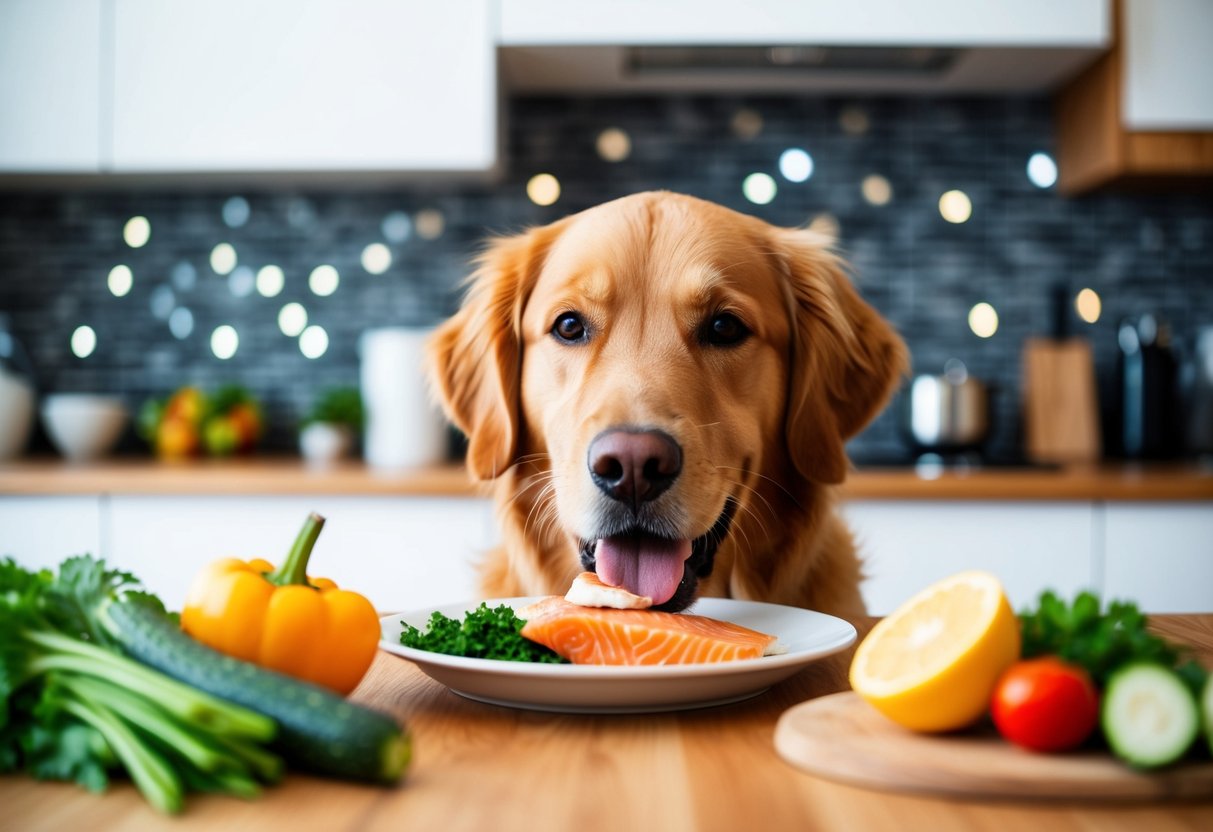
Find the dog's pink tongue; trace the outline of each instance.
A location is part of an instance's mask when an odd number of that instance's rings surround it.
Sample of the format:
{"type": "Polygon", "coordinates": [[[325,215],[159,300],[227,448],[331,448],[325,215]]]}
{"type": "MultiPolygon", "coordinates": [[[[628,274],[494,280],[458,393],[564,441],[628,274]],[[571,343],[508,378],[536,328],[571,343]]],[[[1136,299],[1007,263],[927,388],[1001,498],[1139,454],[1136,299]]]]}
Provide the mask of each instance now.
{"type": "Polygon", "coordinates": [[[683,576],[684,563],[691,553],[691,540],[666,540],[650,537],[639,538],[629,536],[604,538],[598,541],[595,553],[597,575],[604,583],[617,587],[621,587],[634,594],[651,598],[655,605],[668,601],[674,594],[683,576]]]}

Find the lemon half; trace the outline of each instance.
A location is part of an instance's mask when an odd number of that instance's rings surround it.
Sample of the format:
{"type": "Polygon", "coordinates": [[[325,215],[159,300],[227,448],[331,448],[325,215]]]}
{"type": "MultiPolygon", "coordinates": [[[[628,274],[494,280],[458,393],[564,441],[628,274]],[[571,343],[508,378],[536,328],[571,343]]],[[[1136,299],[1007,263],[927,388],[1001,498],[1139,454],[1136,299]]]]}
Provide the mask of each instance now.
{"type": "Polygon", "coordinates": [[[849,672],[852,689],[881,712],[904,727],[923,732],[940,732],[958,729],[973,723],[986,712],[998,676],[1018,658],[1020,650],[1020,626],[998,579],[990,573],[967,570],[925,588],[876,625],[857,649],[849,672]]]}

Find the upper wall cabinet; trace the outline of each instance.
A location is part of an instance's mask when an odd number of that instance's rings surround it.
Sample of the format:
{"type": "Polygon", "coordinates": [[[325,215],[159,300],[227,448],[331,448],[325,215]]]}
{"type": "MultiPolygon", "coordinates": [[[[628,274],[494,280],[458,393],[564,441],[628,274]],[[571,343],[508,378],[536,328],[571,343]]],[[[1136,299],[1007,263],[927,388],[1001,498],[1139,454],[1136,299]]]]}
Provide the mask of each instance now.
{"type": "Polygon", "coordinates": [[[0,170],[19,172],[61,171],[66,172],[98,172],[101,161],[100,127],[103,80],[101,76],[102,18],[103,0],[4,0],[0,5],[0,170]]]}
{"type": "Polygon", "coordinates": [[[237,174],[341,174],[343,178],[436,172],[478,173],[493,170],[497,161],[497,94],[494,0],[445,0],[439,3],[381,0],[0,0],[0,173],[237,174]]]}
{"type": "Polygon", "coordinates": [[[1114,47],[1063,91],[1057,102],[1059,189],[1075,195],[1112,184],[1202,181],[1213,175],[1213,49],[1213,3],[1208,0],[1120,0],[1116,5],[1114,47]]]}
{"type": "Polygon", "coordinates": [[[569,4],[566,0],[501,0],[502,73],[511,90],[639,92],[682,91],[939,93],[998,92],[1053,89],[1106,50],[1110,37],[1108,0],[847,0],[617,0],[569,4]]]}
{"type": "Polygon", "coordinates": [[[396,0],[180,0],[116,0],[114,28],[113,171],[119,173],[285,171],[470,171],[492,169],[496,159],[496,89],[494,39],[487,0],[446,0],[437,4],[396,0]]]}

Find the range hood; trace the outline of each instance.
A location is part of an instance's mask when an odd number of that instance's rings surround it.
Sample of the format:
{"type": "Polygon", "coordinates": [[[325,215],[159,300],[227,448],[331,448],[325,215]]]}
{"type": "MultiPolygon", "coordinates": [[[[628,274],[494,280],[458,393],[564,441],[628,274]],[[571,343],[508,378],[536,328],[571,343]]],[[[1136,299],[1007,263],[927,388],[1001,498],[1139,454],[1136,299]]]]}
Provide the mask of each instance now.
{"type": "Polygon", "coordinates": [[[845,4],[815,0],[754,0],[750,2],[699,0],[628,0],[570,5],[562,0],[502,0],[499,42],[502,74],[510,92],[751,92],[804,91],[967,93],[1049,90],[1065,82],[1107,49],[1111,37],[1108,0],[984,0],[852,0],[845,4]]]}

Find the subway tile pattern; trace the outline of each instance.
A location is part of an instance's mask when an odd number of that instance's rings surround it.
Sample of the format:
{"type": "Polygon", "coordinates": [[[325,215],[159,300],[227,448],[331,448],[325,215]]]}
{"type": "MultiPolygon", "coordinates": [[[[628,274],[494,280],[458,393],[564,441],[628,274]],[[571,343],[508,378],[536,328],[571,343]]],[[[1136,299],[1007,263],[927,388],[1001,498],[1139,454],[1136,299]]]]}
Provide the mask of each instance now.
{"type": "MultiPolygon", "coordinates": [[[[471,258],[484,237],[539,224],[628,193],[657,187],[694,194],[782,225],[834,222],[863,294],[896,325],[911,347],[916,372],[938,372],[953,357],[996,388],[993,452],[1012,455],[1020,443],[1018,378],[1023,340],[1048,331],[1049,288],[1057,281],[1098,291],[1104,303],[1099,322],[1074,326],[1093,341],[1102,395],[1110,402],[1116,368],[1116,323],[1124,316],[1150,311],[1165,316],[1182,343],[1198,326],[1213,324],[1213,196],[1198,192],[1113,193],[1069,199],[1030,183],[1025,168],[1031,154],[1053,149],[1050,102],[1038,97],[959,98],[675,97],[642,98],[523,98],[509,103],[506,170],[496,184],[436,183],[386,189],[269,190],[142,187],[0,191],[0,311],[10,314],[44,391],[118,391],[134,404],[185,383],[247,385],[268,405],[270,448],[293,448],[295,424],[319,388],[358,383],[358,335],[368,327],[432,324],[452,312],[471,258]],[[324,355],[309,359],[276,322],[282,305],[299,302],[330,339],[324,355]],[[787,148],[803,148],[813,159],[812,177],[796,183],[781,176],[778,160],[787,148]],[[942,193],[962,189],[972,201],[972,218],[958,225],[943,220],[937,204],[942,193]],[[984,300],[996,308],[1000,326],[992,338],[978,338],[967,325],[968,309],[984,300]],[[556,203],[541,207],[526,197],[527,181],[541,171],[555,175],[561,187],[556,203]],[[631,143],[627,159],[611,162],[599,157],[596,140],[607,127],[623,130],[631,143]],[[752,173],[768,173],[778,189],[764,206],[746,200],[741,183],[752,173]],[[283,269],[281,294],[266,298],[253,289],[256,271],[270,263],[283,269]],[[235,328],[240,344],[228,361],[213,355],[210,334],[222,324],[235,328]],[[322,263],[337,269],[338,290],[322,298],[309,289],[309,275],[322,263]],[[370,274],[360,261],[366,246],[385,243],[392,263],[382,274],[370,274]],[[236,274],[220,275],[211,268],[211,252],[224,241],[236,250],[236,274]],[[132,249],[122,238],[127,221],[137,215],[151,222],[147,244],[132,249]],[[96,331],[96,349],[86,359],[72,355],[71,334],[83,324],[96,331]],[[892,187],[887,205],[867,202],[860,183],[875,173],[892,187]],[[119,298],[108,287],[110,270],[121,263],[132,270],[131,289],[119,298]]],[[[893,407],[850,445],[857,456],[895,454],[903,448],[893,407]]]]}

